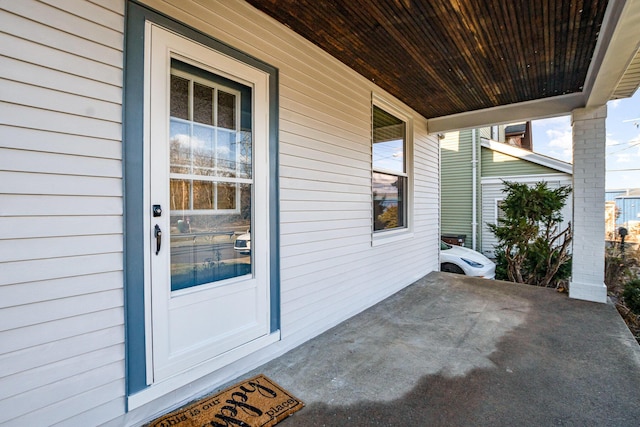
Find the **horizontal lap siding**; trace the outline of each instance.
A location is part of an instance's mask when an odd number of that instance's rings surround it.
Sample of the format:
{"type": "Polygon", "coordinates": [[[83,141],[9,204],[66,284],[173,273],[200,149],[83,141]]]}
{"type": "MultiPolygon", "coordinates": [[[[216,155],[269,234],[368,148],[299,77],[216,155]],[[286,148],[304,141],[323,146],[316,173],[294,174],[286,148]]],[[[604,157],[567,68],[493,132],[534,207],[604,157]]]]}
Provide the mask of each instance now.
{"type": "Polygon", "coordinates": [[[496,199],[504,199],[505,195],[502,184],[482,184],[482,214],[483,222],[481,226],[482,238],[482,251],[486,256],[493,257],[495,245],[498,243],[496,238],[487,225],[487,223],[496,224],[496,199]]]}
{"type": "Polygon", "coordinates": [[[122,272],[122,90],[123,0],[42,0],[26,0],[17,2],[3,2],[0,14],[0,240],[0,424],[25,425],[77,424],[82,419],[96,425],[112,419],[124,412],[124,350],[122,272]]]}
{"type": "Polygon", "coordinates": [[[471,247],[472,231],[472,212],[473,208],[472,197],[472,131],[464,131],[447,133],[440,143],[441,151],[442,202],[441,209],[442,214],[441,223],[441,233],[457,235],[463,234],[467,236],[467,247],[471,247]]]}
{"type": "Polygon", "coordinates": [[[482,146],[482,173],[483,177],[500,177],[524,175],[540,175],[558,173],[558,171],[544,166],[486,148],[482,146]]]}
{"type": "MultiPolygon", "coordinates": [[[[279,136],[281,247],[281,340],[276,351],[289,349],[357,313],[404,287],[438,267],[438,147],[436,137],[428,135],[425,120],[414,113],[414,152],[413,237],[393,243],[372,245],[371,154],[371,92],[385,95],[376,86],[281,25],[244,3],[220,1],[176,1],[146,0],[149,6],[278,68],[279,72],[279,136]]],[[[137,419],[131,413],[128,420],[137,419]]]]}

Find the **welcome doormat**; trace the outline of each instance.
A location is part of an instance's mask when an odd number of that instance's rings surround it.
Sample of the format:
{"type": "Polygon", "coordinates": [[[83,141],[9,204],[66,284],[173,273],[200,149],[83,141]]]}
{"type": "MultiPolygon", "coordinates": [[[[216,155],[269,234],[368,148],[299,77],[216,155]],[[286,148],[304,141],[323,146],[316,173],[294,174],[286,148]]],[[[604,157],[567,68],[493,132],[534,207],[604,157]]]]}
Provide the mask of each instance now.
{"type": "Polygon", "coordinates": [[[225,427],[229,426],[248,427],[266,427],[274,425],[303,407],[304,403],[290,394],[264,375],[258,375],[233,386],[213,396],[209,396],[187,406],[163,416],[146,425],[150,427],[225,427]]]}

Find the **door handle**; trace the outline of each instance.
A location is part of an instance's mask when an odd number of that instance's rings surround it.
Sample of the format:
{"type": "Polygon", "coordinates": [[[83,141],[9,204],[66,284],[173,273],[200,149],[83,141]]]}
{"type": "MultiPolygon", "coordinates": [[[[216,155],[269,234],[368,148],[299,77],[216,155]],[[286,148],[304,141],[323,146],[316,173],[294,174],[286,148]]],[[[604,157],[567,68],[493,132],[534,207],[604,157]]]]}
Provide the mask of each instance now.
{"type": "Polygon", "coordinates": [[[159,226],[159,225],[155,224],[154,235],[156,239],[156,254],[157,256],[160,250],[161,246],[161,244],[162,232],[159,226]]]}

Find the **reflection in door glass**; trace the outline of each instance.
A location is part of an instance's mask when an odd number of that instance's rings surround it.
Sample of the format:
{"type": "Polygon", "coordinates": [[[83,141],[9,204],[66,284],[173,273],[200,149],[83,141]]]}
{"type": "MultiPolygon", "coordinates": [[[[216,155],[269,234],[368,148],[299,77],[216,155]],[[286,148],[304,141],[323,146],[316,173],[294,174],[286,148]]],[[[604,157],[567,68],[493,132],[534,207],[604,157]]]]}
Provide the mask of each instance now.
{"type": "Polygon", "coordinates": [[[171,290],[177,290],[224,280],[252,273],[251,233],[252,177],[251,88],[180,62],[174,59],[172,63],[169,157],[169,185],[171,272],[171,290]]]}

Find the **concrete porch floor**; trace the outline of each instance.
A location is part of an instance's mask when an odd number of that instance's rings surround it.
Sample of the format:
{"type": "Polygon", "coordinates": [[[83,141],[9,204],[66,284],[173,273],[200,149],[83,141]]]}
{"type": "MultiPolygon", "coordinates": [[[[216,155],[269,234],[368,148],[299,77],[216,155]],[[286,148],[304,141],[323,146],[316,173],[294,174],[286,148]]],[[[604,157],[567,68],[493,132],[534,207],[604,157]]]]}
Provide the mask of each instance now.
{"type": "Polygon", "coordinates": [[[263,372],[306,403],[306,407],[281,423],[282,427],[305,426],[508,426],[519,425],[542,426],[640,426],[640,348],[611,304],[599,304],[571,299],[550,289],[470,278],[444,273],[431,273],[409,287],[297,348],[249,373],[244,378],[263,372]]]}

